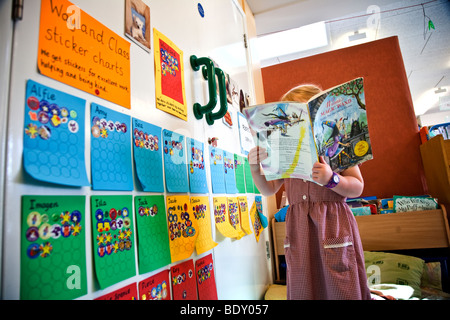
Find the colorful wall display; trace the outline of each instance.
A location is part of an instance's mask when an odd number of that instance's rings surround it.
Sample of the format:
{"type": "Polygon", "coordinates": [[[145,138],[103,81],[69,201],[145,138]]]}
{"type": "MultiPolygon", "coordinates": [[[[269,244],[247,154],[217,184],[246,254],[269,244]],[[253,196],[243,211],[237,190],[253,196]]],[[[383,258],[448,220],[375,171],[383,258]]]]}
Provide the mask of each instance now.
{"type": "Polygon", "coordinates": [[[103,289],[109,286],[136,275],[134,240],[134,231],[132,215],[132,195],[100,195],[91,197],[91,208],[92,240],[95,270],[96,278],[101,289],[103,289]]]}
{"type": "Polygon", "coordinates": [[[91,107],[91,116],[90,120],[91,128],[91,168],[92,188],[95,190],[112,190],[129,191],[134,190],[132,170],[131,145],[130,120],[129,116],[99,105],[92,102],[91,107]]]}
{"type": "Polygon", "coordinates": [[[76,97],[40,84],[28,79],[26,89],[23,149],[23,162],[25,171],[33,178],[41,181],[72,186],[90,186],[86,173],[85,158],[85,124],[84,124],[86,101],[76,97]]]}
{"type": "Polygon", "coordinates": [[[131,92],[130,83],[130,43],[112,31],[82,10],[67,0],[42,0],[41,5],[39,36],[39,44],[37,58],[37,65],[41,74],[129,109],[131,92]]]}
{"type": "Polygon", "coordinates": [[[138,249],[138,265],[140,274],[153,271],[166,265],[170,264],[171,260],[169,244],[169,238],[166,220],[165,200],[163,195],[156,195],[154,196],[136,196],[134,200],[135,206],[135,211],[138,249]]]}
{"type": "Polygon", "coordinates": [[[22,196],[22,216],[20,255],[20,299],[27,300],[56,300],[75,299],[87,293],[86,256],[85,241],[86,236],[85,227],[85,196],[52,196],[22,196]]]}
{"type": "Polygon", "coordinates": [[[186,140],[188,161],[188,165],[189,185],[191,193],[209,193],[207,182],[206,174],[205,161],[204,144],[201,142],[187,137],[186,140]]]}
{"type": "Polygon", "coordinates": [[[196,242],[198,235],[198,226],[197,221],[191,209],[189,196],[169,196],[167,199],[167,206],[166,204],[170,244],[171,261],[174,262],[189,258],[194,251],[196,242]]]}
{"type": "Polygon", "coordinates": [[[178,264],[171,267],[171,280],[172,286],[173,300],[198,300],[197,292],[195,272],[193,260],[191,259],[178,264]]]}
{"type": "Polygon", "coordinates": [[[183,52],[169,39],[155,28],[153,33],[154,45],[155,74],[156,96],[156,107],[161,110],[187,121],[187,105],[185,95],[184,73],[183,52]]]}
{"type": "Polygon", "coordinates": [[[152,124],[134,118],[132,119],[133,131],[133,152],[135,167],[135,171],[143,191],[150,192],[164,192],[163,170],[162,157],[162,149],[161,128],[152,124]]]}
{"type": "Polygon", "coordinates": [[[189,188],[186,161],[186,148],[184,138],[184,136],[169,130],[163,129],[163,142],[164,164],[166,188],[168,192],[188,192],[189,188]]]}
{"type": "Polygon", "coordinates": [[[139,285],[139,294],[140,300],[171,300],[171,294],[169,274],[169,269],[159,272],[159,273],[139,282],[138,287],[139,285]]]}
{"type": "Polygon", "coordinates": [[[195,270],[197,283],[198,295],[198,300],[216,300],[218,299],[216,286],[214,272],[214,266],[212,257],[212,253],[195,262],[195,270]]]}
{"type": "Polygon", "coordinates": [[[209,204],[209,196],[202,196],[200,197],[191,197],[190,200],[191,207],[198,224],[198,237],[195,246],[197,254],[199,255],[212,249],[218,245],[217,243],[213,241],[212,237],[211,222],[209,204]]]}

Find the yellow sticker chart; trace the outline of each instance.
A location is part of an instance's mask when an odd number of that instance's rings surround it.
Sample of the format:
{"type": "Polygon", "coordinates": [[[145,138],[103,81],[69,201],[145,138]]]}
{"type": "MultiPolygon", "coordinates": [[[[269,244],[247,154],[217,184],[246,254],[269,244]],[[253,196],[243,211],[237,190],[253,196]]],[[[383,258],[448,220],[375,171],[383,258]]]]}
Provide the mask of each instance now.
{"type": "Polygon", "coordinates": [[[167,215],[170,245],[171,260],[174,262],[189,258],[194,251],[196,242],[198,235],[198,225],[194,215],[191,209],[189,196],[171,196],[167,197],[167,215]]]}
{"type": "Polygon", "coordinates": [[[131,102],[130,77],[130,43],[112,31],[92,17],[70,2],[65,0],[42,0],[41,5],[37,66],[41,74],[129,109],[131,102]]]}
{"type": "Polygon", "coordinates": [[[227,199],[229,220],[231,225],[237,232],[237,239],[239,239],[246,235],[241,228],[240,215],[239,205],[237,197],[228,197],[227,199]]]}
{"type": "Polygon", "coordinates": [[[233,227],[230,223],[228,212],[228,208],[227,197],[213,197],[214,212],[214,216],[215,222],[216,227],[223,236],[231,238],[238,238],[239,234],[237,230],[233,228],[233,227]]]}
{"type": "Polygon", "coordinates": [[[250,217],[251,219],[254,232],[256,241],[259,242],[259,238],[262,231],[264,229],[261,223],[261,222],[257,208],[256,201],[255,201],[252,206],[250,212],[250,217]]]}
{"type": "Polygon", "coordinates": [[[201,197],[191,197],[190,199],[192,210],[197,221],[198,227],[198,236],[195,247],[197,254],[201,254],[210,250],[218,245],[216,242],[214,242],[212,237],[211,222],[209,204],[209,197],[205,196],[201,197]]]}
{"type": "Polygon", "coordinates": [[[185,95],[184,70],[183,63],[183,52],[169,39],[154,28],[154,50],[155,72],[156,102],[156,107],[161,110],[186,121],[187,121],[187,105],[185,95]]]}
{"type": "Polygon", "coordinates": [[[248,208],[248,202],[247,197],[243,196],[237,198],[238,200],[239,205],[241,226],[242,230],[248,234],[252,234],[252,230],[250,226],[250,220],[248,208]]]}

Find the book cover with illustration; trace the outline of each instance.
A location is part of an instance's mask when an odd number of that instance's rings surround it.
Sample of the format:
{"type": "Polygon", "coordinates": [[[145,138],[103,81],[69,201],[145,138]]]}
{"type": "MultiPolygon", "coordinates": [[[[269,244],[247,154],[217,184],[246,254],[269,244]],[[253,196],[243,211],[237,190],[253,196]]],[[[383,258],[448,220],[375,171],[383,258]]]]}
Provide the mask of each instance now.
{"type": "Polygon", "coordinates": [[[327,90],[311,98],[308,103],[302,103],[290,101],[283,101],[248,107],[243,110],[251,128],[255,144],[267,150],[269,157],[261,162],[267,181],[283,178],[298,178],[310,180],[313,165],[321,155],[336,173],[373,158],[369,134],[365,101],[363,78],[358,78],[327,90]]]}

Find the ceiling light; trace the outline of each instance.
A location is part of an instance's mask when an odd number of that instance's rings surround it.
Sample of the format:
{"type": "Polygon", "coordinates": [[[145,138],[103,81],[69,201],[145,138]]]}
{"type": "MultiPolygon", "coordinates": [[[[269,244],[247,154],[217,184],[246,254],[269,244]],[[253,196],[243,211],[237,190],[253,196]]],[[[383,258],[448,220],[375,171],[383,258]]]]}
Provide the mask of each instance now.
{"type": "Polygon", "coordinates": [[[438,89],[434,91],[436,95],[437,94],[443,93],[447,92],[446,88],[443,88],[439,87],[438,89]]]}
{"type": "Polygon", "coordinates": [[[355,31],[354,34],[349,36],[349,41],[353,41],[360,40],[366,38],[366,34],[365,32],[361,33],[358,32],[360,31],[355,31]]]}

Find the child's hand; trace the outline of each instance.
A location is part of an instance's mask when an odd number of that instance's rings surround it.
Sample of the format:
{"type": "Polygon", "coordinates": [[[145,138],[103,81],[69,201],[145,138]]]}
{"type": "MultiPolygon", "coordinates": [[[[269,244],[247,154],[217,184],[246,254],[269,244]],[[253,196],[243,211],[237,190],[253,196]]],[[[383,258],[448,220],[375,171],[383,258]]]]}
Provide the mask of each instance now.
{"type": "Polygon", "coordinates": [[[259,173],[259,166],[261,161],[268,158],[268,154],[265,148],[258,147],[254,147],[249,151],[248,158],[249,163],[252,171],[258,171],[259,173]]]}
{"type": "Polygon", "coordinates": [[[314,164],[312,170],[312,177],[314,181],[322,185],[324,185],[328,184],[328,183],[331,178],[333,173],[331,168],[325,161],[323,157],[324,156],[319,156],[319,161],[314,164]]]}

